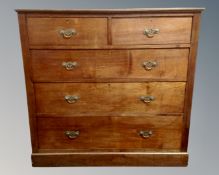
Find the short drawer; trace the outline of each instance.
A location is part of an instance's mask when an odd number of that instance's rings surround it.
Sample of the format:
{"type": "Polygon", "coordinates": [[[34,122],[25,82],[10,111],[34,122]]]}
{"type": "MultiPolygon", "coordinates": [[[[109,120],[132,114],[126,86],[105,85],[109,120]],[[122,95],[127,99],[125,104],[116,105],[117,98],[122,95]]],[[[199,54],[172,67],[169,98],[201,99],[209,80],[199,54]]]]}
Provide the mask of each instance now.
{"type": "Polygon", "coordinates": [[[178,81],[186,81],[187,77],[188,55],[190,50],[186,49],[143,49],[139,50],[85,50],[81,51],[77,50],[56,50],[58,51],[50,50],[31,50],[32,72],[33,81],[38,82],[56,82],[85,80],[90,81],[100,79],[109,79],[113,81],[117,79],[131,79],[140,81],[144,81],[147,79],[161,81],[159,80],[178,81]]]}
{"type": "Polygon", "coordinates": [[[157,150],[179,150],[181,145],[182,131],[182,116],[155,116],[147,117],[149,116],[139,117],[88,117],[70,117],[48,118],[37,118],[39,148],[40,150],[47,149],[64,149],[81,150],[86,149],[90,150],[95,149],[126,149],[157,150]]]}
{"type": "Polygon", "coordinates": [[[146,18],[112,18],[112,43],[116,45],[121,44],[127,45],[130,44],[165,44],[186,43],[190,43],[192,23],[192,17],[150,17],[146,18]]]}
{"type": "Polygon", "coordinates": [[[106,45],[107,41],[107,19],[103,18],[33,18],[29,17],[27,20],[27,25],[29,41],[30,45],[93,45],[91,46],[100,45],[106,45]]]}
{"type": "Polygon", "coordinates": [[[166,113],[182,113],[184,105],[185,82],[173,82],[169,83],[165,82],[152,82],[150,83],[38,83],[34,85],[36,96],[36,106],[38,114],[72,115],[76,116],[81,115],[90,115],[97,116],[116,115],[123,116],[132,115],[136,116],[151,113],[161,114],[166,113]]]}

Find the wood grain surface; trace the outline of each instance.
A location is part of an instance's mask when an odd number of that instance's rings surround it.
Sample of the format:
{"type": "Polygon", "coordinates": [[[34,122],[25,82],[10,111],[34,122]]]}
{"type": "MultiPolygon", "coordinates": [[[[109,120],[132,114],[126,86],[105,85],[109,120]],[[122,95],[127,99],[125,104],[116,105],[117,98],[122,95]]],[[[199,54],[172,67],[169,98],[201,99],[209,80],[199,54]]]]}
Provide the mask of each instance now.
{"type": "Polygon", "coordinates": [[[186,81],[187,75],[187,70],[189,49],[145,49],[137,50],[65,50],[66,51],[59,50],[55,51],[51,50],[31,50],[32,62],[32,73],[33,81],[38,82],[61,82],[66,81],[70,82],[79,81],[98,81],[98,79],[108,79],[108,81],[113,81],[113,79],[130,79],[138,81],[151,80],[155,80],[182,81],[186,81]],[[70,62],[77,62],[78,65],[73,69],[69,71],[65,69],[62,65],[63,62],[70,62]],[[150,61],[157,61],[157,66],[149,71],[144,68],[143,63],[150,61]]]}
{"type": "Polygon", "coordinates": [[[171,8],[159,9],[96,9],[90,10],[86,9],[76,10],[17,10],[18,15],[25,75],[32,148],[32,160],[33,166],[186,166],[188,162],[188,156],[187,152],[195,68],[198,42],[198,35],[200,20],[200,15],[203,8],[171,8]],[[76,29],[76,34],[69,38],[64,38],[59,31],[69,29],[76,29]],[[64,134],[66,131],[77,130],[81,132],[76,139],[70,139],[64,134]],[[158,64],[150,70],[146,70],[142,63],[154,60],[158,64]],[[66,70],[62,62],[77,62],[77,66],[72,70],[66,70]],[[144,29],[159,29],[158,33],[151,37],[144,35],[144,29]],[[71,104],[64,98],[68,95],[78,96],[79,98],[76,102],[71,104]],[[143,130],[152,132],[149,138],[142,138],[138,133],[143,130]],[[155,99],[148,103],[143,102],[140,98],[142,96],[151,96],[155,99]]]}
{"type": "Polygon", "coordinates": [[[107,19],[101,18],[27,18],[27,24],[29,40],[30,45],[105,45],[107,42],[107,19]],[[68,39],[63,38],[60,34],[59,31],[65,29],[75,29],[77,33],[77,34],[68,39]]]}
{"type": "Polygon", "coordinates": [[[49,153],[45,154],[45,153],[41,154],[37,153],[32,154],[32,158],[33,166],[42,167],[52,166],[56,167],[63,166],[187,166],[188,160],[188,153],[184,152],[176,152],[178,153],[166,152],[162,153],[162,152],[120,152],[79,152],[77,153],[49,153]]]}
{"type": "Polygon", "coordinates": [[[37,113],[42,114],[48,114],[71,115],[77,116],[78,115],[92,115],[97,116],[114,115],[114,114],[122,116],[131,115],[142,115],[150,113],[155,113],[159,114],[166,113],[182,113],[184,108],[184,101],[185,83],[181,82],[173,83],[165,83],[167,82],[158,83],[153,83],[86,83],[43,83],[35,84],[36,98],[37,113]],[[73,95],[81,98],[75,103],[71,104],[67,103],[64,97],[67,95],[73,95]],[[145,103],[139,99],[142,96],[149,96],[147,95],[154,96],[155,100],[149,103],[145,103]]]}
{"type": "Polygon", "coordinates": [[[174,17],[170,18],[166,17],[157,17],[159,18],[153,17],[155,18],[118,18],[112,19],[112,43],[116,45],[125,44],[127,45],[132,44],[160,44],[181,43],[190,43],[192,19],[191,17],[174,17]],[[145,28],[152,29],[158,29],[160,30],[159,34],[155,34],[155,36],[151,38],[148,37],[144,35],[144,32],[145,28]]]}
{"type": "MultiPolygon", "coordinates": [[[[143,117],[71,117],[63,118],[65,117],[49,118],[37,118],[38,127],[39,149],[78,149],[80,150],[99,149],[107,148],[112,149],[142,149],[146,151],[151,150],[158,151],[163,149],[167,151],[172,149],[180,151],[182,132],[182,116],[145,116],[143,117]],[[65,131],[79,131],[80,135],[74,139],[70,139],[65,135],[65,131]],[[144,138],[139,135],[139,131],[152,131],[152,135],[148,138],[144,138]]],[[[56,150],[52,150],[53,153],[56,150]]]]}
{"type": "Polygon", "coordinates": [[[150,79],[160,81],[158,80],[175,81],[186,81],[187,79],[187,72],[188,60],[189,50],[187,49],[149,49],[135,50],[133,49],[130,53],[132,69],[130,71],[129,77],[134,78],[146,78],[150,79]],[[155,61],[157,64],[157,66],[148,71],[142,66],[144,62],[148,62],[149,61],[155,61]]]}

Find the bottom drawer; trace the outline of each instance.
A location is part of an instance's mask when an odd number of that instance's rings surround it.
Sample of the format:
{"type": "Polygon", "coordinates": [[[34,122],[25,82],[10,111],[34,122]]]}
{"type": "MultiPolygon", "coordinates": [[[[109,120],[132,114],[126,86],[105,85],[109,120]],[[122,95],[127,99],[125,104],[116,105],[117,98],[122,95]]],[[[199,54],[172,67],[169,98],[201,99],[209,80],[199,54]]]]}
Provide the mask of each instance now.
{"type": "Polygon", "coordinates": [[[165,149],[179,150],[181,146],[182,130],[182,116],[149,116],[145,117],[51,117],[37,118],[39,148],[39,150],[48,149],[73,149],[71,150],[96,149],[131,149],[158,150],[165,149]]]}

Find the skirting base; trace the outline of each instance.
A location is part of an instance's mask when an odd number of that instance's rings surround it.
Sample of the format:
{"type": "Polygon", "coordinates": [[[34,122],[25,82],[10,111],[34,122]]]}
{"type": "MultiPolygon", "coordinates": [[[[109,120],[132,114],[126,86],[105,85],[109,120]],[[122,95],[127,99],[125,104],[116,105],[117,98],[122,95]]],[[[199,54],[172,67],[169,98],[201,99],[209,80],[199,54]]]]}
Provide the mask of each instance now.
{"type": "Polygon", "coordinates": [[[155,153],[135,152],[106,152],[82,152],[78,153],[32,153],[32,165],[35,167],[49,167],[54,166],[52,167],[65,166],[187,166],[188,160],[188,153],[184,152],[179,152],[175,153],[165,152],[160,153],[156,152],[155,153]]]}

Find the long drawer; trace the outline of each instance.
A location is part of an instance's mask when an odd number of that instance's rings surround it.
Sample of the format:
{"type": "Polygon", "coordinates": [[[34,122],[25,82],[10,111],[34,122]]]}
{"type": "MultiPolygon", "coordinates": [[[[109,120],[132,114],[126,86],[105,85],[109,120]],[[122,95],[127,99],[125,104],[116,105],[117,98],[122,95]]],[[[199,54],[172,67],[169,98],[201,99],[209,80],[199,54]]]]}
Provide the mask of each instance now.
{"type": "Polygon", "coordinates": [[[148,150],[179,150],[181,145],[182,131],[182,116],[146,116],[142,117],[83,117],[39,118],[37,119],[38,129],[39,149],[86,149],[90,150],[95,149],[140,149],[145,151],[148,150]]]}
{"type": "Polygon", "coordinates": [[[116,45],[123,44],[123,45],[138,44],[162,44],[185,43],[190,43],[191,35],[192,21],[192,17],[150,17],[146,18],[112,18],[112,43],[116,45]]]}
{"type": "Polygon", "coordinates": [[[52,46],[59,45],[90,45],[94,46],[105,45],[107,44],[107,18],[27,18],[27,26],[29,41],[30,45],[54,45],[52,46]]]}
{"type": "Polygon", "coordinates": [[[100,79],[138,79],[138,81],[147,79],[151,79],[159,81],[161,80],[176,81],[186,81],[187,77],[188,55],[190,50],[186,49],[138,49],[136,50],[55,50],[32,50],[31,53],[32,73],[33,81],[38,82],[52,82],[75,81],[79,80],[84,81],[89,81],[100,79]]]}
{"type": "Polygon", "coordinates": [[[118,115],[123,116],[134,115],[136,116],[151,113],[161,114],[166,113],[182,113],[184,108],[184,104],[185,82],[173,82],[169,83],[165,82],[152,82],[150,83],[39,83],[34,85],[36,96],[36,105],[37,113],[42,114],[72,115],[76,116],[79,115],[91,115],[95,116],[118,115]]]}

